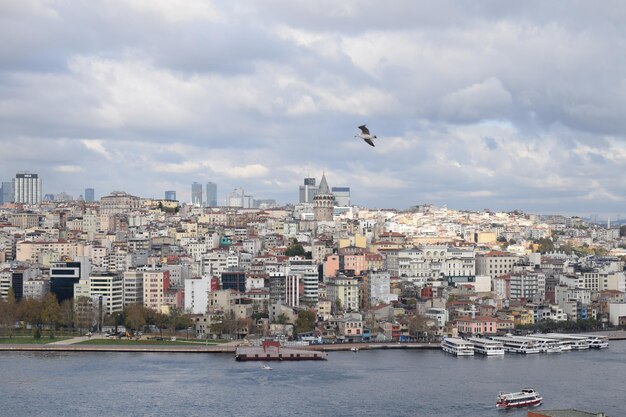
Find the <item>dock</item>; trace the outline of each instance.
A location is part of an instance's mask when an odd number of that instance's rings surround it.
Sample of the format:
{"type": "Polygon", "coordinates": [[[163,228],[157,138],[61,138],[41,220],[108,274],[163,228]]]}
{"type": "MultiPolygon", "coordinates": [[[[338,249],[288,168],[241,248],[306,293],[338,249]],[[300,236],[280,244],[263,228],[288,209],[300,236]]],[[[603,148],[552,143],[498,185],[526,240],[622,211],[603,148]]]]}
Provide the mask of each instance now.
{"type": "Polygon", "coordinates": [[[245,347],[237,347],[234,358],[238,361],[292,361],[315,360],[326,360],[328,355],[324,352],[294,348],[286,348],[281,346],[280,342],[274,341],[263,341],[261,346],[245,347]]]}

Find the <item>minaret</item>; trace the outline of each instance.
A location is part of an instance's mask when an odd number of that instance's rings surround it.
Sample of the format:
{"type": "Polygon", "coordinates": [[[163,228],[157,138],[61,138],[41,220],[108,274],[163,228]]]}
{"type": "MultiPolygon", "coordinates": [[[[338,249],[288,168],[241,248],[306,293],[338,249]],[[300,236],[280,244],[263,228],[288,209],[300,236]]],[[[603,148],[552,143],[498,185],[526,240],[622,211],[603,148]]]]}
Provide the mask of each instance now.
{"type": "Polygon", "coordinates": [[[331,192],[324,174],[323,174],[318,190],[317,194],[315,195],[313,200],[314,204],[314,215],[316,221],[333,221],[334,196],[331,192]]]}

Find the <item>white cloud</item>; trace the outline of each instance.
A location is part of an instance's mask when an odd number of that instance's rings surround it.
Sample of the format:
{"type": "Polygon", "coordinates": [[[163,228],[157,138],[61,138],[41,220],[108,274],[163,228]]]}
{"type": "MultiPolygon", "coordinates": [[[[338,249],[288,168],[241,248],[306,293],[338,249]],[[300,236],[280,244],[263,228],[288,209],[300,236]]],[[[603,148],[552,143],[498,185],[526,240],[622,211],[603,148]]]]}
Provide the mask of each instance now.
{"type": "Polygon", "coordinates": [[[53,170],[60,173],[71,173],[69,174],[85,172],[84,171],[83,167],[75,165],[58,165],[54,167],[53,166],[53,170]]]}
{"type": "Polygon", "coordinates": [[[267,175],[269,171],[268,168],[260,164],[250,164],[252,165],[239,166],[235,166],[230,169],[226,172],[226,175],[232,178],[259,178],[267,175]]]}
{"type": "Polygon", "coordinates": [[[104,141],[102,140],[88,139],[84,139],[80,141],[84,146],[86,148],[91,151],[95,152],[103,156],[108,160],[111,160],[112,158],[110,154],[107,150],[104,145],[104,141]]]}

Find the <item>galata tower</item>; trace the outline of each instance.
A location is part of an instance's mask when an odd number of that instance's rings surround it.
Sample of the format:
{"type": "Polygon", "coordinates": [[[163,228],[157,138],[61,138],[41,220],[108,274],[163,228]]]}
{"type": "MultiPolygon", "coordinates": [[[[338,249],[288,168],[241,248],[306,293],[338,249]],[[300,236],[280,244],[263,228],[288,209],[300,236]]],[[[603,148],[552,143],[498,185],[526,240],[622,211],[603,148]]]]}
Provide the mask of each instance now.
{"type": "Polygon", "coordinates": [[[333,221],[333,210],[335,203],[334,195],[331,193],[324,173],[323,175],[317,193],[314,197],[313,201],[314,203],[314,213],[315,221],[333,221]]]}

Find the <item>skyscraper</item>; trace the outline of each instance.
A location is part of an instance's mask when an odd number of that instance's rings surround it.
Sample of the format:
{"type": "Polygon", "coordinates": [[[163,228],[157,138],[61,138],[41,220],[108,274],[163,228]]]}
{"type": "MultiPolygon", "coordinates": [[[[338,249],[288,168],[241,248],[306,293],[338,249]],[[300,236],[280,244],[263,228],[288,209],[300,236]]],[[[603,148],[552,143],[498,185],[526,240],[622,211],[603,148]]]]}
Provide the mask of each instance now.
{"type": "Polygon", "coordinates": [[[13,180],[14,202],[21,204],[39,204],[42,200],[42,194],[41,179],[37,176],[39,175],[28,172],[23,172],[21,173],[17,173],[15,178],[13,180]]]}
{"type": "Polygon", "coordinates": [[[92,188],[85,188],[84,195],[85,201],[88,202],[94,202],[95,200],[95,190],[92,188]]]}
{"type": "Polygon", "coordinates": [[[304,185],[299,187],[299,203],[312,203],[314,197],[318,190],[316,186],[316,178],[304,178],[304,185]]]}
{"type": "Polygon", "coordinates": [[[217,202],[217,184],[216,184],[212,182],[208,182],[206,185],[206,206],[209,207],[215,207],[218,205],[217,202]]]}
{"type": "Polygon", "coordinates": [[[202,184],[195,182],[192,184],[191,197],[191,203],[195,205],[200,205],[200,207],[203,203],[203,195],[202,184]]]}
{"type": "Polygon", "coordinates": [[[342,207],[348,207],[351,205],[350,194],[350,187],[332,187],[332,193],[335,198],[337,206],[342,207]]]}
{"type": "Polygon", "coordinates": [[[169,191],[165,191],[165,195],[164,196],[165,200],[176,200],[176,191],[170,190],[169,191]]]}

